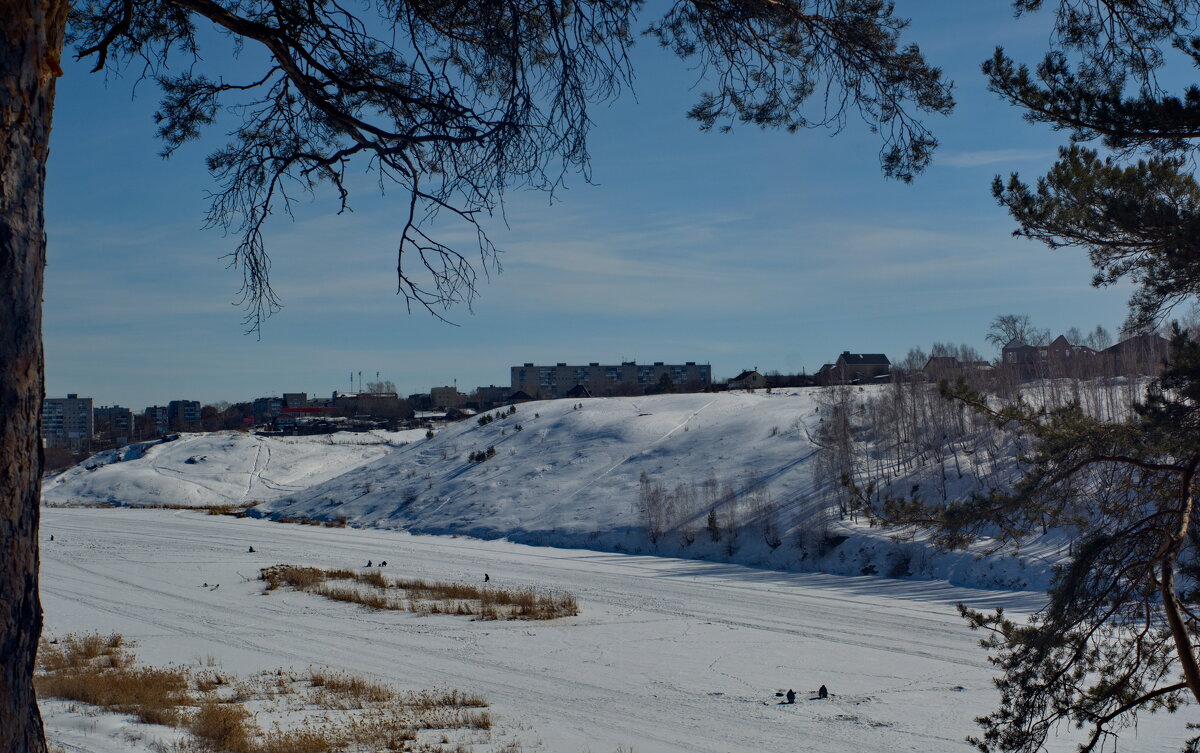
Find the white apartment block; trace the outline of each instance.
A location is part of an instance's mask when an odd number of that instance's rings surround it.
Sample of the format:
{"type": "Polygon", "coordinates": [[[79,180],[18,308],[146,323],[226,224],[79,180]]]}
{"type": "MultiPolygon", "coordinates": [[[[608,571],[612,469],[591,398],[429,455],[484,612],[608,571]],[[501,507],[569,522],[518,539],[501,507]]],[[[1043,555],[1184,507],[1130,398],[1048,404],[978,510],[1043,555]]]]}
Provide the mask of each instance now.
{"type": "Polygon", "coordinates": [[[510,367],[512,392],[522,391],[535,398],[550,399],[561,398],[577,386],[582,386],[595,396],[627,394],[639,394],[659,385],[665,373],[673,386],[703,389],[711,385],[711,365],[692,362],[681,364],[666,364],[662,362],[639,364],[631,361],[615,365],[592,363],[585,365],[569,365],[561,362],[553,366],[538,366],[531,363],[510,367]]]}

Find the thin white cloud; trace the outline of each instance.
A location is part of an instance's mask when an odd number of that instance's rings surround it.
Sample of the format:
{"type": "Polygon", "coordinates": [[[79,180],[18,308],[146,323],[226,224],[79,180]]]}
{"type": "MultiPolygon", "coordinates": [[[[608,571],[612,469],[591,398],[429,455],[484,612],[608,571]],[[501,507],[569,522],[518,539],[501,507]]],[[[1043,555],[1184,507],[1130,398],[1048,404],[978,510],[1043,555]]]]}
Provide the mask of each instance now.
{"type": "Polygon", "coordinates": [[[970,168],[1006,162],[1026,161],[1044,158],[1053,154],[1043,149],[1012,149],[979,150],[963,151],[940,156],[935,161],[946,166],[960,168],[970,168]]]}

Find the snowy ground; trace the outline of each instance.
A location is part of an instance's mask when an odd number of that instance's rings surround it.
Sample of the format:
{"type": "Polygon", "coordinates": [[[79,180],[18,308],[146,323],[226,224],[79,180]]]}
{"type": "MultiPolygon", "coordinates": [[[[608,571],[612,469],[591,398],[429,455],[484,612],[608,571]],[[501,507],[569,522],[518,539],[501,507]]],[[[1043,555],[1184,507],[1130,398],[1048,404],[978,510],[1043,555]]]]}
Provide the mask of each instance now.
{"type": "MultiPolygon", "coordinates": [[[[118,631],[137,642],[137,654],[145,663],[217,664],[240,675],[267,668],[324,665],[366,674],[402,688],[449,687],[484,693],[498,721],[490,742],[475,747],[482,753],[517,738],[526,751],[609,753],[624,745],[640,753],[811,751],[826,753],[966,751],[973,719],[997,701],[985,656],[952,608],[960,600],[977,607],[1005,606],[1018,613],[1036,608],[1040,597],[1028,592],[976,591],[936,582],[786,573],[708,562],[524,546],[463,538],[416,536],[389,530],[320,528],[163,510],[109,509],[44,509],[42,529],[42,588],[47,632],[118,631]],[[472,622],[464,618],[375,612],[290,591],[262,596],[257,569],[275,563],[354,566],[386,558],[391,574],[478,582],[486,571],[497,584],[547,586],[572,590],[581,600],[582,615],[549,623],[472,622]],[[801,694],[796,706],[778,705],[774,693],[792,687],[801,694]],[[829,701],[809,701],[810,692],[824,682],[834,694],[829,701]]],[[[64,703],[46,704],[49,737],[72,753],[147,751],[159,728],[139,728],[111,715],[88,715],[64,703]]],[[[1121,752],[1178,750],[1194,708],[1173,717],[1147,717],[1120,738],[1121,752]]],[[[1051,750],[1071,750],[1070,732],[1064,729],[1051,750]]]]}
{"type": "Polygon", "coordinates": [[[139,506],[176,505],[236,505],[264,501],[291,494],[330,479],[383,456],[406,443],[423,437],[424,431],[343,433],[330,435],[295,437],[263,437],[242,433],[183,434],[175,441],[140,443],[96,455],[44,483],[43,500],[53,504],[110,504],[139,506]]]}

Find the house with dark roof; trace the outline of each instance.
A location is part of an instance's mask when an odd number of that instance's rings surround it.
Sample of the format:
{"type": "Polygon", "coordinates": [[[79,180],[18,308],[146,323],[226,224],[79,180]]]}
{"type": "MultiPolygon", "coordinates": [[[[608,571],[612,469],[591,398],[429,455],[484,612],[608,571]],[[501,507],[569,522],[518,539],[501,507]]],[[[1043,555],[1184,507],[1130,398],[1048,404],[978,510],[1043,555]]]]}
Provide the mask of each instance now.
{"type": "Polygon", "coordinates": [[[1165,338],[1156,334],[1143,334],[1132,336],[1102,351],[1100,355],[1104,358],[1107,374],[1115,376],[1133,376],[1140,375],[1155,376],[1161,374],[1170,354],[1170,342],[1165,338]]]}
{"type": "Polygon", "coordinates": [[[890,361],[885,354],[853,353],[844,350],[833,364],[825,364],[817,375],[818,384],[859,384],[885,382],[890,378],[890,361]]]}
{"type": "Polygon", "coordinates": [[[728,381],[728,389],[732,390],[739,389],[760,389],[766,387],[766,380],[764,376],[756,370],[745,370],[733,378],[728,381]]]}
{"type": "Polygon", "coordinates": [[[1096,351],[1089,347],[1071,343],[1062,334],[1046,345],[1029,345],[1015,338],[1002,348],[1001,366],[1011,375],[1021,380],[1044,378],[1084,377],[1098,374],[1100,364],[1096,351]]]}

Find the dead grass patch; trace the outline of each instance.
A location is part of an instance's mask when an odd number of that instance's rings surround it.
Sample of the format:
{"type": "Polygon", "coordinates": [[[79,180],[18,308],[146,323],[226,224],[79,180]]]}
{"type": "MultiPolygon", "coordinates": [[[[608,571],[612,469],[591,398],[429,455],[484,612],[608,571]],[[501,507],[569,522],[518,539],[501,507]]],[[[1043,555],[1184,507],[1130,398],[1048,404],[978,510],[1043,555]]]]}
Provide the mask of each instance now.
{"type": "Polygon", "coordinates": [[[70,668],[35,676],[35,687],[40,695],[76,701],[135,716],[144,722],[172,726],[177,726],[180,720],[180,707],[190,704],[192,700],[189,690],[189,678],[184,670],[173,668],[146,668],[89,666],[82,668],[70,668]]]}
{"type": "Polygon", "coordinates": [[[340,528],[345,528],[348,521],[344,518],[339,518],[332,520],[318,520],[298,517],[284,516],[286,517],[274,518],[275,522],[293,524],[340,528]]]}
{"type": "Polygon", "coordinates": [[[264,593],[286,586],[334,600],[359,604],[376,610],[406,610],[420,614],[448,614],[470,616],[486,620],[545,620],[577,615],[579,611],[576,597],[568,592],[528,588],[516,589],[414,579],[390,579],[377,569],[363,571],[344,569],[327,569],[281,564],[260,570],[260,580],[265,581],[264,593]]]}
{"type": "Polygon", "coordinates": [[[212,699],[203,701],[195,712],[187,725],[187,729],[197,738],[215,749],[232,753],[254,753],[256,735],[252,732],[250,723],[251,715],[240,703],[220,703],[212,699]]]}
{"type": "Polygon", "coordinates": [[[39,695],[75,701],[133,715],[141,721],[184,729],[190,736],[162,748],[165,753],[339,753],[353,750],[398,753],[454,753],[489,737],[492,721],[486,700],[477,694],[456,690],[398,691],[385,684],[354,674],[314,668],[299,674],[284,669],[259,673],[243,680],[210,669],[195,670],[184,667],[138,667],[130,645],[121,635],[74,634],[42,643],[35,682],[39,695]],[[278,722],[265,731],[255,721],[256,715],[281,716],[296,721],[285,729],[278,722]]]}
{"type": "Polygon", "coordinates": [[[340,708],[360,708],[370,704],[386,703],[396,698],[397,694],[393,689],[385,685],[360,676],[323,670],[309,670],[308,681],[318,697],[327,697],[326,706],[340,708]],[[344,705],[332,705],[330,699],[335,699],[344,705]]]}
{"type": "Polygon", "coordinates": [[[87,634],[76,634],[72,633],[58,639],[42,641],[37,658],[38,669],[47,672],[60,672],[66,670],[81,670],[87,668],[123,668],[132,664],[133,656],[127,649],[125,639],[119,634],[102,635],[97,633],[87,634]]]}

